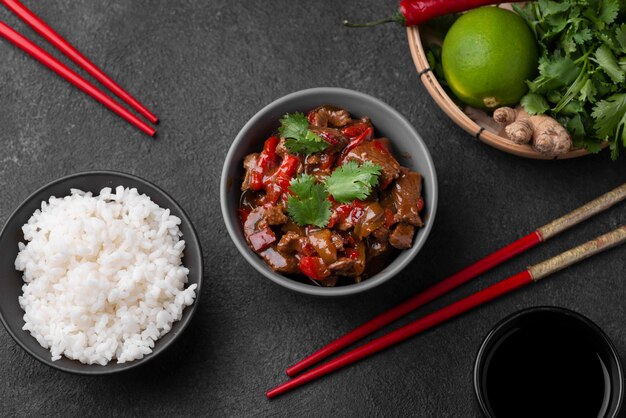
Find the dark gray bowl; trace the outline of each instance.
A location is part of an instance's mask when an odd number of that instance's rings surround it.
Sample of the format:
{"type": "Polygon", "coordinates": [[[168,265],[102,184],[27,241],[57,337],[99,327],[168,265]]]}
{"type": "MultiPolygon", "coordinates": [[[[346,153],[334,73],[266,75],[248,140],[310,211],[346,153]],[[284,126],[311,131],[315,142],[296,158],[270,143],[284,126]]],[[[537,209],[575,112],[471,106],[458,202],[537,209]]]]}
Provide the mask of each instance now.
{"type": "Polygon", "coordinates": [[[39,189],[23,202],[8,219],[0,235],[0,314],[0,319],[8,332],[22,348],[38,360],[45,364],[63,371],[86,375],[108,374],[130,369],[145,363],[163,352],[186,328],[197,308],[201,291],[203,272],[201,247],[192,223],[180,206],[167,194],[156,186],[136,176],[117,172],[105,171],[92,171],[68,176],[55,181],[39,189]],[[14,264],[18,251],[18,242],[24,242],[21,228],[40,206],[42,201],[46,201],[52,196],[61,197],[69,194],[72,187],[97,194],[104,187],[115,187],[120,185],[134,188],[150,197],[159,206],[170,209],[171,213],[181,219],[180,229],[186,242],[183,263],[189,270],[189,284],[197,284],[196,297],[194,304],[186,308],[180,321],[173,324],[171,331],[156,342],[153,352],[142,359],[120,364],[113,361],[105,366],[84,364],[64,357],[56,361],[51,361],[50,351],[41,347],[28,331],[21,330],[24,324],[23,317],[24,313],[19,305],[18,298],[22,293],[22,273],[15,270],[14,264]]]}
{"type": "Polygon", "coordinates": [[[319,296],[341,296],[355,294],[373,288],[390,279],[410,263],[423,246],[432,228],[436,211],[438,194],[435,168],[427,148],[419,135],[408,121],[395,110],[383,102],[368,95],[351,90],[336,88],[314,88],[293,93],[279,99],[268,105],[256,114],[241,130],[231,146],[226,158],[222,173],[220,195],[222,212],[227,229],[233,241],[244,258],[259,272],[274,282],[289,289],[303,293],[319,296]],[[370,116],[379,136],[387,136],[391,141],[394,154],[399,160],[400,164],[421,173],[424,179],[423,185],[425,205],[424,219],[425,225],[416,235],[413,247],[400,253],[396,259],[382,271],[361,283],[331,288],[319,287],[298,282],[275,272],[248,247],[237,212],[240,199],[240,185],[244,176],[243,161],[247,154],[260,151],[266,138],[277,129],[279,120],[285,113],[304,112],[325,104],[333,105],[348,109],[355,117],[370,116]]]}

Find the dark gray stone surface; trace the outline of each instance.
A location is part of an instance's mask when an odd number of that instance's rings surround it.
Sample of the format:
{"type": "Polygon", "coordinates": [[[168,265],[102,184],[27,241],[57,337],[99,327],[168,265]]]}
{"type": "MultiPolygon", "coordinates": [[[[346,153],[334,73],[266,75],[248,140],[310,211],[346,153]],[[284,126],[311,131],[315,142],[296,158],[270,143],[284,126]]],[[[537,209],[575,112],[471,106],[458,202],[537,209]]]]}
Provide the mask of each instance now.
{"type": "MultiPolygon", "coordinates": [[[[272,402],[265,400],[264,391],[285,380],[284,368],[321,345],[473,261],[567,211],[626,181],[625,160],[611,163],[607,154],[561,162],[530,161],[511,156],[476,142],[445,117],[425,91],[414,69],[403,28],[387,26],[369,30],[345,30],[338,22],[348,15],[360,20],[385,14],[395,8],[396,1],[213,1],[117,0],[112,2],[53,0],[26,4],[163,118],[154,142],[4,41],[0,42],[0,221],[4,222],[12,210],[37,187],[64,175],[90,169],[112,169],[138,174],[170,192],[188,212],[197,227],[205,251],[206,282],[193,325],[168,352],[143,368],[115,376],[91,378],[68,375],[51,369],[33,360],[0,328],[0,416],[56,415],[149,416],[199,415],[230,416],[380,416],[466,417],[479,415],[471,380],[473,361],[481,339],[498,320],[519,309],[540,304],[568,307],[590,317],[608,333],[622,355],[626,354],[625,249],[617,249],[561,273],[543,283],[521,291],[272,402]],[[431,150],[439,174],[440,200],[436,226],[422,253],[400,276],[367,294],[343,300],[324,300],[293,294],[269,282],[246,265],[227,236],[219,211],[218,184],[223,158],[238,130],[260,107],[289,92],[313,86],[337,86],[355,89],[382,99],[403,113],[419,130],[431,150]]],[[[537,261],[626,222],[623,204],[413,314],[409,320],[478,290],[537,261]]],[[[42,40],[4,9],[0,18],[42,45],[42,40]]]]}

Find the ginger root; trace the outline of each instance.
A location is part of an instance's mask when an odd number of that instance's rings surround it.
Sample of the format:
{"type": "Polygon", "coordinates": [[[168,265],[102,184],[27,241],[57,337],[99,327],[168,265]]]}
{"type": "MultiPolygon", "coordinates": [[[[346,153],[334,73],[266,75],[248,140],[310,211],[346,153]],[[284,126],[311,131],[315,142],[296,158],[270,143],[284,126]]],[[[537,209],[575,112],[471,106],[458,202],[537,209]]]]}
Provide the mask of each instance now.
{"type": "Polygon", "coordinates": [[[494,112],[493,119],[498,123],[503,126],[507,137],[517,144],[531,144],[534,149],[545,155],[556,157],[571,150],[573,144],[571,136],[567,130],[557,121],[549,116],[541,115],[530,116],[523,108],[519,107],[514,109],[509,107],[503,107],[498,109],[494,112]]]}

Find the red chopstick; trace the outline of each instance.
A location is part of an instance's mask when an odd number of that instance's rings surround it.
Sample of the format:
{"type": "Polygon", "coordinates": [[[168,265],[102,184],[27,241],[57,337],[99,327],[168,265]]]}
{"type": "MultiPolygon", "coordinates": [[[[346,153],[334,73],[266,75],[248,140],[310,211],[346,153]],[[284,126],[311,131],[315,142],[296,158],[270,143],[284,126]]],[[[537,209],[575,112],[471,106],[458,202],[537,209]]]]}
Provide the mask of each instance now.
{"type": "Polygon", "coordinates": [[[38,33],[73,61],[119,97],[155,125],[159,119],[143,105],[108,76],[42,20],[18,0],[0,0],[0,2],[13,12],[38,33]]]}
{"type": "Polygon", "coordinates": [[[44,65],[95,99],[126,120],[150,136],[154,136],[156,130],[150,126],[109,97],[103,92],[45,51],[17,32],[2,22],[0,22],[0,35],[39,61],[44,65]]]}
{"type": "Polygon", "coordinates": [[[277,396],[360,360],[407,339],[472,309],[529,284],[540,280],[562,269],[594,255],[598,253],[626,242],[626,225],[586,243],[527,269],[498,283],[443,308],[342,355],[324,364],[302,374],[267,392],[266,396],[271,399],[277,396]]]}
{"type": "Polygon", "coordinates": [[[536,246],[542,242],[558,234],[625,199],[626,199],[626,183],[610,192],[594,200],[574,211],[560,218],[484,258],[436,284],[422,292],[415,295],[399,305],[383,313],[320,349],[287,369],[286,374],[291,377],[300,373],[340,350],[369,335],[427,303],[439,297],[486,272],[511,258],[536,246]]]}

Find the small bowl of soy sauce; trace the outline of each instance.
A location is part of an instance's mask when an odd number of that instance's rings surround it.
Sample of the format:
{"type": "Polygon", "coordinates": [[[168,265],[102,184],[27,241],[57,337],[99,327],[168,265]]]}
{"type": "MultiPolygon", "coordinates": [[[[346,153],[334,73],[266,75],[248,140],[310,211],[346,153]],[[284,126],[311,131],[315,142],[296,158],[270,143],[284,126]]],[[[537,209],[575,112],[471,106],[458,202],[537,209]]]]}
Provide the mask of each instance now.
{"type": "Polygon", "coordinates": [[[474,371],[474,385],[479,404],[485,416],[490,418],[549,417],[610,418],[618,416],[624,395],[624,374],[620,357],[613,344],[602,330],[588,318],[570,310],[557,307],[536,307],[520,311],[509,316],[497,324],[484,339],[477,356],[474,371]]]}

